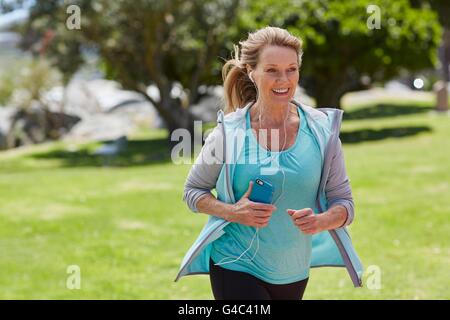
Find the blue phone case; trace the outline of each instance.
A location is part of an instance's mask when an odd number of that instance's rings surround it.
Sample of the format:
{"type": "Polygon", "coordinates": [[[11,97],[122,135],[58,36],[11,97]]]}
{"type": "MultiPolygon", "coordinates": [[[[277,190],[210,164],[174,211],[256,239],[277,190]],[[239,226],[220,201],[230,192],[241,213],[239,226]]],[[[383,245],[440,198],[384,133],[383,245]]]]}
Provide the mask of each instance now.
{"type": "Polygon", "coordinates": [[[273,186],[269,183],[268,182],[258,178],[254,180],[252,191],[249,197],[251,201],[269,204],[273,203],[272,202],[274,190],[273,186]]]}

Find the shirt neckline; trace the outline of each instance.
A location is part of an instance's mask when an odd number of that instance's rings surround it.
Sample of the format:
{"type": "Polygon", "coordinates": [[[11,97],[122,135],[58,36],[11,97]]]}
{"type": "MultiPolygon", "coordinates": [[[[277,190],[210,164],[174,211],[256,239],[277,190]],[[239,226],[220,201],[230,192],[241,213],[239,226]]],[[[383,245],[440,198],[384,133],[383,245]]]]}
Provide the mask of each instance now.
{"type": "Polygon", "coordinates": [[[278,151],[275,151],[269,150],[260,145],[251,127],[250,116],[250,107],[247,111],[246,118],[246,130],[250,129],[250,135],[252,140],[257,144],[258,148],[264,152],[272,154],[281,154],[289,152],[296,147],[300,139],[300,133],[302,128],[303,122],[304,119],[302,119],[300,107],[295,104],[296,108],[299,118],[299,124],[295,140],[293,144],[291,146],[286,149],[278,151]]]}

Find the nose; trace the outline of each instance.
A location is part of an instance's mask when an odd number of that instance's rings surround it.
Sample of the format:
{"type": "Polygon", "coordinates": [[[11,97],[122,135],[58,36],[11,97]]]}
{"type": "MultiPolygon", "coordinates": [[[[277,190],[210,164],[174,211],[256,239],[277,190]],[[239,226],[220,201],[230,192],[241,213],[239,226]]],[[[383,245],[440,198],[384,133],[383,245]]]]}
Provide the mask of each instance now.
{"type": "Polygon", "coordinates": [[[281,83],[289,82],[289,77],[287,73],[288,72],[281,72],[279,75],[277,80],[281,83]]]}

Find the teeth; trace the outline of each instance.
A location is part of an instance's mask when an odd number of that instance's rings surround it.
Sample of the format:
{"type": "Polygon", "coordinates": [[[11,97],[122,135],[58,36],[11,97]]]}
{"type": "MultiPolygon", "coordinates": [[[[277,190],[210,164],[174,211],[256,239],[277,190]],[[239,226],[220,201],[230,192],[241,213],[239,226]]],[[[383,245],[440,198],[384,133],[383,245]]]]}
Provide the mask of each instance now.
{"type": "Polygon", "coordinates": [[[278,93],[285,93],[289,90],[287,88],[285,89],[274,89],[272,90],[278,93]]]}

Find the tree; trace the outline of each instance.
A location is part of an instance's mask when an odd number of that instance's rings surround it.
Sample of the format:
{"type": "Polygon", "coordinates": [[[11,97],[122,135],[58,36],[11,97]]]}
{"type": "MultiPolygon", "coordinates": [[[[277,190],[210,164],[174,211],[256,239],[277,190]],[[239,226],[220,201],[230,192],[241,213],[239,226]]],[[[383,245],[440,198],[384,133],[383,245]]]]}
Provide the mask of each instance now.
{"type": "Polygon", "coordinates": [[[340,98],[347,92],[366,88],[375,81],[384,81],[397,75],[404,70],[415,71],[431,67],[437,62],[436,54],[440,39],[441,29],[434,12],[426,8],[413,8],[407,0],[392,1],[386,0],[359,0],[349,1],[327,0],[314,1],[298,0],[249,0],[239,19],[240,28],[251,30],[268,25],[286,28],[293,34],[301,37],[304,42],[304,62],[301,72],[301,83],[309,95],[313,96],[319,106],[340,107],[340,98]],[[370,28],[371,20],[376,17],[378,8],[380,15],[380,28],[370,28]]]}
{"type": "Polygon", "coordinates": [[[299,0],[175,0],[95,1],[81,0],[72,2],[80,8],[81,16],[80,30],[69,30],[65,23],[68,17],[67,3],[57,0],[36,0],[33,4],[26,33],[29,44],[35,44],[37,39],[48,39],[40,50],[52,58],[68,79],[82,62],[83,51],[88,49],[97,51],[107,77],[119,81],[124,88],[140,92],[154,105],[167,125],[169,133],[178,128],[193,130],[193,117],[188,108],[202,97],[198,89],[201,85],[221,84],[220,74],[221,64],[219,57],[228,57],[233,44],[245,37],[246,33],[268,25],[284,27],[304,40],[304,63],[301,70],[301,84],[320,106],[340,107],[340,99],[346,92],[366,88],[372,83],[389,79],[406,70],[415,71],[433,66],[437,60],[436,53],[441,31],[436,15],[430,8],[413,8],[407,0],[392,1],[386,0],[356,0],[352,1],[324,0],[315,1],[299,0]],[[376,5],[380,12],[380,29],[369,28],[368,20],[374,13],[366,11],[370,5],[376,5]],[[147,89],[150,84],[158,86],[160,99],[156,99],[148,94],[147,89]],[[178,91],[182,95],[174,96],[173,91],[178,91]]]}
{"type": "Polygon", "coordinates": [[[68,77],[80,66],[83,49],[89,48],[96,51],[100,57],[102,66],[108,78],[118,81],[125,88],[139,92],[154,105],[167,126],[169,133],[178,128],[186,128],[193,132],[193,117],[187,107],[199,100],[199,85],[206,83],[219,83],[218,55],[231,35],[228,25],[232,24],[238,4],[238,0],[214,0],[194,1],[172,0],[117,0],[113,1],[103,0],[92,1],[82,0],[71,2],[80,8],[81,22],[79,30],[69,30],[65,23],[69,16],[66,11],[68,5],[59,0],[36,0],[30,11],[30,20],[24,33],[29,35],[29,44],[35,43],[37,39],[42,39],[51,31],[51,40],[46,45],[45,51],[68,77]],[[159,89],[159,99],[152,98],[146,90],[151,83],[159,89]],[[173,89],[177,89],[182,93],[180,97],[174,97],[173,89]]]}
{"type": "Polygon", "coordinates": [[[450,80],[450,13],[450,4],[448,1],[440,0],[432,0],[431,3],[432,8],[435,9],[438,14],[440,22],[444,30],[442,34],[442,38],[441,43],[439,50],[440,70],[442,82],[440,82],[444,93],[441,97],[437,96],[437,111],[448,111],[449,107],[448,96],[447,84],[450,80]],[[441,103],[438,101],[442,101],[441,103]]]}

